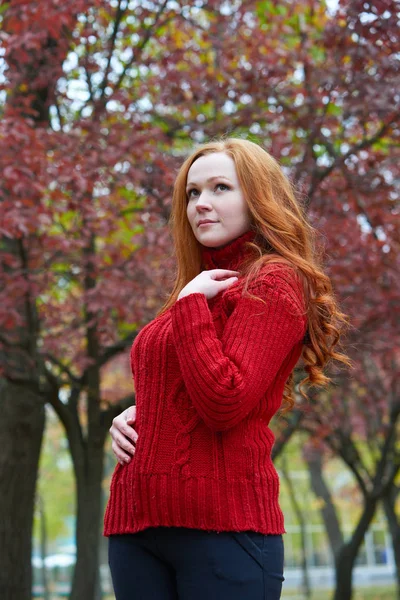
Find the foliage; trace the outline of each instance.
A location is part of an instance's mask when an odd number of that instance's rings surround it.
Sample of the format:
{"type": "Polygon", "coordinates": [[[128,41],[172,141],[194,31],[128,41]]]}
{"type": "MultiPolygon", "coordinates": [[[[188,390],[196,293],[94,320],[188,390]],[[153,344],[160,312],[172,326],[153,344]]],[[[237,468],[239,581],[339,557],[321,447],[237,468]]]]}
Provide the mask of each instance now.
{"type": "MultiPolygon", "coordinates": [[[[106,366],[122,354],[121,370],[126,366],[129,346],[140,327],[152,318],[172,284],[174,273],[173,251],[167,222],[175,169],[192,144],[223,134],[243,135],[260,142],[276,157],[299,188],[311,220],[322,234],[328,268],[340,299],[351,320],[350,352],[356,360],[352,383],[337,377],[338,388],[307,415],[314,435],[326,441],[340,417],[346,428],[352,427],[366,439],[372,428],[384,441],[386,416],[399,401],[390,365],[397,364],[400,327],[399,239],[398,218],[399,121],[397,12],[395,0],[342,0],[333,12],[322,2],[295,3],[290,0],[197,0],[193,3],[158,0],[144,3],[133,0],[21,0],[1,6],[4,77],[1,83],[0,164],[3,176],[0,191],[0,344],[1,374],[11,380],[34,386],[52,403],[66,428],[76,471],[83,481],[85,462],[103,450],[102,439],[116,410],[112,404],[126,399],[126,387],[113,380],[106,366]],[[370,363],[379,377],[370,382],[370,363]]],[[[382,445],[374,443],[374,453],[382,452],[382,445]]]]}
{"type": "Polygon", "coordinates": [[[395,85],[398,62],[394,37],[395,9],[391,2],[374,3],[368,9],[359,2],[342,3],[334,16],[328,13],[324,3],[260,2],[199,2],[192,6],[158,1],[145,7],[133,2],[84,1],[64,4],[61,13],[58,3],[17,3],[26,16],[22,21],[11,5],[5,13],[7,77],[2,89],[18,101],[8,105],[1,124],[3,173],[2,234],[20,241],[26,264],[4,251],[2,277],[6,291],[0,317],[8,336],[19,322],[18,299],[28,293],[37,307],[41,355],[56,373],[59,362],[75,376],[81,375],[92,360],[87,351],[87,329],[93,325],[101,347],[112,346],[149,319],[159,301],[151,299],[172,283],[165,269],[165,253],[172,269],[170,238],[165,227],[175,160],[193,140],[202,140],[224,132],[251,133],[274,154],[303,189],[311,217],[325,238],[332,276],[357,329],[375,336],[377,322],[392,338],[399,298],[398,265],[397,190],[398,98],[395,85]],[[31,95],[45,89],[49,120],[37,128],[29,117],[36,108],[31,95]]]}

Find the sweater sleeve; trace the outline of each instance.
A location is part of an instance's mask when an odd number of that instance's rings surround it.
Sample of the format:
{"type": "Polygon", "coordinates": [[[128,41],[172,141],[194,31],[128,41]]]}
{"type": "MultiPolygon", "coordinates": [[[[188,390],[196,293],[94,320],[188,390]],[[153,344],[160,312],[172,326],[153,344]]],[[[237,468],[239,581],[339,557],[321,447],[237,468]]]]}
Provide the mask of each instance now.
{"type": "Polygon", "coordinates": [[[206,297],[203,293],[192,293],[176,301],[171,310],[174,341],[185,385],[194,406],[205,423],[214,431],[222,431],[237,425],[252,410],[265,394],[293,346],[302,339],[305,329],[305,317],[301,310],[302,302],[299,288],[291,285],[281,277],[270,274],[262,277],[249,287],[249,292],[264,300],[265,304],[253,298],[238,295],[238,300],[225,325],[222,337],[218,339],[206,297]]]}

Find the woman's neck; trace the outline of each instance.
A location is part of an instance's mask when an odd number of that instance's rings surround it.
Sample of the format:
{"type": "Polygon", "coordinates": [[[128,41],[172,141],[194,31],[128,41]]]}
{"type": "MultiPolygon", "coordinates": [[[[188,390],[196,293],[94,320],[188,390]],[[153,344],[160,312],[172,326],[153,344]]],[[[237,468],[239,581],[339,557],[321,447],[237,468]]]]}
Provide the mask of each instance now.
{"type": "Polygon", "coordinates": [[[220,268],[223,269],[236,270],[247,256],[251,253],[251,249],[247,247],[246,243],[254,240],[256,234],[253,230],[249,230],[221,247],[213,248],[201,245],[201,252],[203,268],[207,270],[220,268]]]}

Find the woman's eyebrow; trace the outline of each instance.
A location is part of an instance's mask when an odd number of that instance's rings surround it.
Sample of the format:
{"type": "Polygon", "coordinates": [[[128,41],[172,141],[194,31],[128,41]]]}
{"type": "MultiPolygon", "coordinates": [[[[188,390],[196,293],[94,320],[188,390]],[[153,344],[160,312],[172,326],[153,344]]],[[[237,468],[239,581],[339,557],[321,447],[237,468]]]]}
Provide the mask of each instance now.
{"type": "MultiPolygon", "coordinates": [[[[226,176],[222,176],[222,175],[220,176],[215,176],[209,177],[206,181],[206,183],[219,179],[224,179],[228,181],[231,181],[226,176]]],[[[186,187],[188,187],[192,185],[198,185],[194,182],[189,182],[186,187]]]]}

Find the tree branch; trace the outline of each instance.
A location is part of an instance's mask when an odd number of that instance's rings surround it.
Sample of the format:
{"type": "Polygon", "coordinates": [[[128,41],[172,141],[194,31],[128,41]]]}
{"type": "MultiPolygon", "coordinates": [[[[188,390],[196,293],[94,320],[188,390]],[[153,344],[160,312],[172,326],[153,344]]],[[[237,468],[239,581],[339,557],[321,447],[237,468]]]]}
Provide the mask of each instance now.
{"type": "MultiPolygon", "coordinates": [[[[120,88],[128,70],[137,60],[137,54],[143,50],[149,41],[151,37],[154,27],[156,27],[159,19],[164,12],[168,4],[168,0],[164,0],[164,1],[155,17],[153,24],[147,28],[145,35],[142,41],[136,48],[137,52],[132,54],[131,58],[124,66],[123,70],[114,87],[114,90],[118,90],[120,88]]],[[[172,17],[163,21],[162,25],[165,25],[168,21],[172,19],[172,17]]]]}
{"type": "Polygon", "coordinates": [[[298,409],[294,409],[290,414],[290,419],[285,419],[286,423],[286,427],[280,433],[273,446],[272,455],[272,459],[275,460],[277,459],[284,449],[286,445],[297,430],[298,430],[301,423],[305,416],[304,411],[298,409]]]}
{"type": "Polygon", "coordinates": [[[52,379],[52,389],[50,393],[46,395],[46,400],[53,408],[64,427],[66,434],[67,438],[72,435],[73,429],[73,421],[71,412],[68,410],[68,406],[62,402],[59,397],[59,388],[56,380],[57,379],[50,375],[49,379],[52,379]]]}
{"type": "Polygon", "coordinates": [[[400,405],[395,410],[391,411],[390,420],[390,426],[381,450],[381,455],[373,482],[375,490],[376,488],[378,497],[382,494],[382,490],[392,483],[391,479],[395,477],[400,467],[400,461],[396,466],[396,461],[390,461],[388,457],[391,451],[395,450],[397,428],[397,424],[400,414],[400,405]],[[388,465],[393,467],[392,474],[385,478],[385,473],[387,470],[388,465]]]}
{"type": "Polygon", "coordinates": [[[115,356],[125,350],[130,346],[131,346],[135,338],[139,333],[138,331],[133,334],[128,335],[111,346],[108,346],[101,354],[97,363],[97,368],[102,366],[115,356]]]}
{"type": "Polygon", "coordinates": [[[107,63],[102,83],[100,87],[100,99],[103,99],[105,94],[105,89],[107,85],[111,62],[115,47],[115,44],[120,24],[124,15],[126,11],[126,7],[122,9],[122,4],[123,0],[118,0],[118,4],[115,17],[113,31],[110,38],[109,42],[110,48],[107,60],[107,63]]]}
{"type": "Polygon", "coordinates": [[[394,113],[387,122],[383,123],[380,129],[372,137],[364,139],[353,146],[343,155],[338,155],[335,150],[330,140],[320,131],[317,137],[326,148],[331,157],[334,159],[332,165],[322,170],[316,172],[317,174],[314,181],[311,184],[307,195],[311,197],[321,182],[323,180],[335,169],[345,162],[349,157],[356,154],[363,149],[368,148],[379,140],[387,131],[394,122],[399,118],[399,114],[394,113]]]}
{"type": "MultiPolygon", "coordinates": [[[[45,360],[47,360],[55,365],[64,373],[69,377],[70,381],[78,385],[81,385],[81,380],[72,373],[70,369],[54,356],[47,352],[42,355],[45,360]]],[[[50,373],[48,369],[46,369],[46,376],[50,373]]],[[[55,377],[53,373],[51,373],[51,378],[55,377]]]]}

